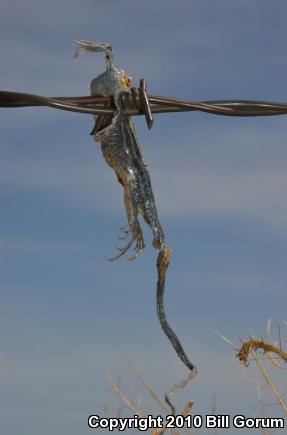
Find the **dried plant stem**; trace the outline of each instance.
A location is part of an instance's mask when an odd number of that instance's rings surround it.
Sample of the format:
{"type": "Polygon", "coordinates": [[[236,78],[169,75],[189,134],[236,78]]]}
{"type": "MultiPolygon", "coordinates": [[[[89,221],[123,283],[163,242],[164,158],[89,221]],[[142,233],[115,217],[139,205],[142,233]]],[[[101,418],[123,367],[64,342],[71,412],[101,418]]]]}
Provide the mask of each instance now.
{"type": "Polygon", "coordinates": [[[287,416],[287,406],[278,391],[271,379],[267,370],[262,363],[259,358],[255,351],[252,351],[252,355],[257,364],[260,369],[263,376],[266,382],[272,393],[277,400],[280,405],[287,416]]]}
{"type": "Polygon", "coordinates": [[[119,390],[118,386],[114,384],[111,376],[109,372],[108,374],[108,383],[111,390],[114,394],[118,396],[121,401],[131,410],[133,414],[139,416],[140,418],[144,418],[145,416],[126,396],[119,390]]]}
{"type": "Polygon", "coordinates": [[[152,397],[160,406],[162,409],[168,412],[169,410],[162,401],[151,386],[149,384],[145,377],[142,374],[130,361],[126,359],[126,361],[129,367],[136,375],[140,380],[148,392],[152,397]]]}

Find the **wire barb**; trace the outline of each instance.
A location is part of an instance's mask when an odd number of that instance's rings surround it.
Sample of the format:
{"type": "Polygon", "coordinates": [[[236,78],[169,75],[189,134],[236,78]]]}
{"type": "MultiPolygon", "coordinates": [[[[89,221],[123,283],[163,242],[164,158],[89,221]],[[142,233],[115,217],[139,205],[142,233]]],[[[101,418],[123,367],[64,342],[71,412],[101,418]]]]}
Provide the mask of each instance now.
{"type": "Polygon", "coordinates": [[[147,124],[148,128],[151,129],[153,124],[153,119],[149,101],[146,92],[146,81],[143,79],[140,80],[139,94],[141,109],[145,117],[147,124]]]}

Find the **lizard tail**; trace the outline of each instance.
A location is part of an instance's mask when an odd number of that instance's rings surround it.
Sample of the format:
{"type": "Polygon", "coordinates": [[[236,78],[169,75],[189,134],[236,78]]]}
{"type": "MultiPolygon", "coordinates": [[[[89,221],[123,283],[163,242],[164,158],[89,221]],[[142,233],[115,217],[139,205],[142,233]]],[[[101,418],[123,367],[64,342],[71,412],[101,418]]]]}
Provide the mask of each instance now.
{"type": "Polygon", "coordinates": [[[184,349],[179,339],[167,321],[165,312],[164,303],[165,279],[166,271],[169,265],[169,261],[172,251],[170,248],[163,247],[160,251],[157,260],[157,269],[158,273],[157,288],[157,312],[159,321],[162,328],[176,352],[178,356],[187,368],[191,371],[197,372],[196,366],[191,362],[184,349]]]}

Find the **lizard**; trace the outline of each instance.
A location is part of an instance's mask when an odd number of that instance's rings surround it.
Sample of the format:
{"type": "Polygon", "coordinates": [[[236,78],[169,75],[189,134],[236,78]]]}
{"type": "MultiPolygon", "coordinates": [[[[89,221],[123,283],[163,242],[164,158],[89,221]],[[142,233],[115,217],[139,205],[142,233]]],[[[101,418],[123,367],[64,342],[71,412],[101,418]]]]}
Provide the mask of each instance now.
{"type": "Polygon", "coordinates": [[[197,372],[196,368],[186,354],[177,336],[167,321],[165,313],[164,304],[165,278],[172,250],[165,245],[165,237],[159,219],[147,164],[142,153],[131,117],[123,113],[126,108],[123,102],[127,98],[131,100],[133,95],[132,78],[123,70],[114,64],[112,46],[105,43],[94,43],[83,40],[78,40],[79,47],[75,54],[77,58],[81,53],[94,52],[101,52],[105,54],[106,71],[91,81],[90,90],[92,96],[113,97],[114,105],[114,114],[94,114],[95,124],[91,132],[95,139],[101,143],[102,153],[107,163],[114,171],[119,182],[123,186],[124,194],[124,201],[128,223],[127,227],[122,230],[126,233],[124,238],[130,237],[126,245],[118,249],[119,253],[109,260],[115,260],[127,253],[134,244],[135,253],[128,257],[131,261],[141,254],[145,246],[142,229],[139,220],[140,214],[153,232],[153,247],[159,250],[157,261],[158,278],[157,283],[157,313],[162,328],[179,357],[191,372],[197,372]]]}

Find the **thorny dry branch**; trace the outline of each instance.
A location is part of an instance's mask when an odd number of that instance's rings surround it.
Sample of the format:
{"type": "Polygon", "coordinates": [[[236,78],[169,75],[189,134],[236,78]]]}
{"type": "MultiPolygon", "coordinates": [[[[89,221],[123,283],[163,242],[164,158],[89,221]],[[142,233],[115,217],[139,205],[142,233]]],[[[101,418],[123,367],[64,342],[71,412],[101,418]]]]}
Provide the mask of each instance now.
{"type": "MultiPolygon", "coordinates": [[[[263,386],[268,389],[276,400],[276,404],[279,404],[285,414],[287,415],[287,405],[283,399],[286,392],[280,393],[266,367],[263,363],[264,356],[274,367],[281,369],[287,369],[284,365],[287,361],[287,352],[281,348],[281,344],[280,327],[279,330],[279,339],[272,343],[265,341],[267,340],[262,338],[260,339],[252,338],[246,342],[242,342],[240,349],[237,352],[236,356],[242,364],[246,367],[249,365],[251,359],[255,362],[266,384],[264,385],[248,377],[248,379],[256,383],[257,393],[259,402],[265,406],[265,404],[261,396],[261,387],[263,386]],[[264,355],[258,355],[258,351],[262,351],[264,355]],[[279,364],[282,360],[283,365],[279,364]]],[[[271,321],[269,318],[266,331],[266,338],[271,341],[271,321]]]]}
{"type": "MultiPolygon", "coordinates": [[[[236,353],[236,357],[246,368],[249,364],[253,360],[260,372],[261,380],[257,380],[243,371],[243,376],[249,381],[256,385],[257,397],[258,401],[262,407],[262,412],[264,413],[267,406],[279,405],[282,409],[285,415],[287,415],[287,405],[283,399],[287,392],[286,388],[281,394],[278,390],[272,378],[263,362],[265,361],[270,363],[277,368],[282,369],[286,369],[285,363],[287,362],[287,352],[282,349],[281,340],[280,327],[278,327],[279,335],[279,339],[273,341],[271,336],[271,319],[268,319],[267,326],[264,338],[257,339],[252,336],[248,341],[242,342],[241,347],[237,348],[235,344],[217,331],[216,332],[236,353]],[[266,403],[263,399],[261,391],[262,388],[267,389],[275,399],[275,402],[271,403],[266,403]],[[257,351],[263,351],[263,354],[258,355],[257,351]],[[272,340],[274,343],[267,342],[272,340]],[[263,384],[262,380],[266,381],[263,384]]],[[[260,428],[263,435],[271,435],[268,429],[260,428]]],[[[287,322],[281,322],[287,326],[287,322]]]]}
{"type": "Polygon", "coordinates": [[[239,351],[236,356],[245,366],[246,368],[249,364],[249,355],[253,352],[255,352],[260,349],[262,350],[264,354],[268,354],[271,353],[276,354],[282,358],[286,363],[287,361],[287,352],[286,352],[279,348],[269,343],[267,343],[262,339],[259,340],[253,339],[250,340],[246,342],[245,343],[244,341],[239,351]]]}

